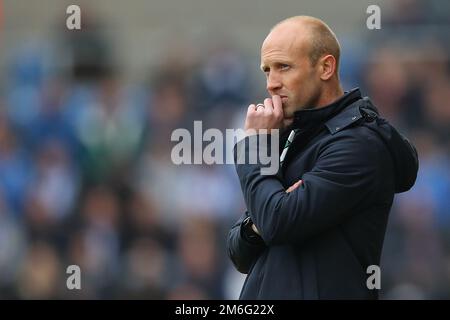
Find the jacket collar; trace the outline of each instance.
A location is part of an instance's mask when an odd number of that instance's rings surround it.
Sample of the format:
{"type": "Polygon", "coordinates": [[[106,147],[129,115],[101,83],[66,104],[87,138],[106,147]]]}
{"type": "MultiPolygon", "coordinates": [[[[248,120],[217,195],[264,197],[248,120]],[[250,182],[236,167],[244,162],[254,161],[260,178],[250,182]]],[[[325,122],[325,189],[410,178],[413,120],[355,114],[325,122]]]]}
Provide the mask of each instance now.
{"type": "Polygon", "coordinates": [[[324,107],[318,108],[303,109],[295,112],[294,115],[294,120],[292,126],[293,129],[300,129],[300,131],[306,131],[324,124],[329,130],[333,134],[354,122],[359,120],[362,117],[359,108],[346,108],[362,98],[358,87],[347,92],[337,100],[330,104],[324,107]]]}

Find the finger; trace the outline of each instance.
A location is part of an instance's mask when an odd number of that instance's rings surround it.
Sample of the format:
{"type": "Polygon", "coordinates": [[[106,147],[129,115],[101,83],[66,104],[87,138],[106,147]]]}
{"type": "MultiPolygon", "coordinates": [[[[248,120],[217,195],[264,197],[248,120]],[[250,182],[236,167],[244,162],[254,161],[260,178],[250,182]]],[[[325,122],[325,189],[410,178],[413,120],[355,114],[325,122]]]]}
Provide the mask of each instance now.
{"type": "Polygon", "coordinates": [[[296,188],[296,184],[295,184],[291,186],[287,189],[287,191],[285,192],[289,193],[295,190],[296,188]]]}
{"type": "Polygon", "coordinates": [[[294,185],[290,186],[286,191],[286,193],[289,193],[294,190],[294,185]]]}
{"type": "Polygon", "coordinates": [[[251,113],[255,111],[256,111],[256,105],[254,104],[250,104],[248,107],[248,111],[246,112],[251,113]]]}
{"type": "Polygon", "coordinates": [[[259,102],[256,106],[256,111],[260,112],[264,112],[265,111],[265,107],[264,104],[260,103],[259,102]]]}
{"type": "Polygon", "coordinates": [[[301,185],[303,181],[301,180],[298,181],[291,186],[286,190],[287,193],[291,192],[296,189],[301,185]]]}
{"type": "Polygon", "coordinates": [[[284,115],[283,114],[282,105],[281,97],[279,95],[276,95],[272,96],[272,102],[275,115],[280,116],[284,115]]]}
{"type": "Polygon", "coordinates": [[[272,99],[268,98],[267,97],[264,101],[265,111],[269,112],[273,112],[273,108],[272,99]]]}

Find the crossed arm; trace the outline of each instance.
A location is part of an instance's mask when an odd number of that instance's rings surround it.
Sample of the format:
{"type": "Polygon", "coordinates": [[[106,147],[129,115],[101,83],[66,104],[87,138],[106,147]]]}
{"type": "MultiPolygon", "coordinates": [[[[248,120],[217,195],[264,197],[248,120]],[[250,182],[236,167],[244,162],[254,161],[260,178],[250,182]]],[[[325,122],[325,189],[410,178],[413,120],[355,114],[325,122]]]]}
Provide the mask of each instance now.
{"type": "MultiPolygon", "coordinates": [[[[260,232],[252,221],[247,210],[230,229],[228,236],[228,241],[227,245],[228,249],[228,254],[231,260],[238,271],[242,273],[248,273],[252,265],[267,246],[266,245],[261,237],[260,232]]],[[[286,190],[287,194],[300,186],[303,180],[300,180],[286,190]]]]}
{"type": "MultiPolygon", "coordinates": [[[[251,264],[259,255],[264,248],[274,245],[293,244],[299,244],[333,226],[338,224],[354,212],[361,201],[370,202],[382,180],[379,170],[380,164],[386,158],[386,150],[377,146],[370,138],[363,138],[349,134],[344,134],[335,137],[320,150],[317,160],[311,171],[303,173],[301,177],[302,181],[288,193],[276,176],[260,175],[260,164],[237,164],[236,167],[249,216],[260,236],[262,241],[257,244],[246,244],[244,238],[238,238],[240,228],[237,223],[231,231],[228,244],[230,258],[234,263],[239,265],[238,271],[247,271],[251,264]]],[[[242,141],[235,146],[235,153],[246,152],[247,145],[242,141]]]]}

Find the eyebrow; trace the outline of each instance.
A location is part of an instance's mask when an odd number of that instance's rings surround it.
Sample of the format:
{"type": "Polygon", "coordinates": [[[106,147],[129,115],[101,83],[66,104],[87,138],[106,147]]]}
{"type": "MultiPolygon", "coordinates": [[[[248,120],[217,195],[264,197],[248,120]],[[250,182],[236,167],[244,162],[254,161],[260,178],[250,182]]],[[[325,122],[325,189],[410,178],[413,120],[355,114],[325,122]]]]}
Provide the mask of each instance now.
{"type": "MultiPolygon", "coordinates": [[[[288,65],[292,65],[291,63],[286,60],[280,60],[278,61],[277,61],[273,63],[275,66],[284,64],[288,65]]],[[[266,70],[263,70],[269,68],[269,66],[268,66],[263,63],[260,65],[260,69],[264,72],[266,70]]]]}

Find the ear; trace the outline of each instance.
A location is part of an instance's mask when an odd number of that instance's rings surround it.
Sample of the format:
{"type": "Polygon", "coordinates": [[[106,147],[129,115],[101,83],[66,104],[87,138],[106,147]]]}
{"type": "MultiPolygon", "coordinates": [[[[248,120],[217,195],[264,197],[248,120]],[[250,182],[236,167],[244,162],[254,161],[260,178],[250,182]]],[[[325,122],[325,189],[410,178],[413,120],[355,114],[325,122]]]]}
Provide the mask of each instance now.
{"type": "Polygon", "coordinates": [[[336,70],[336,60],[334,56],[329,54],[322,57],[319,62],[321,67],[321,74],[320,76],[321,80],[329,80],[334,74],[336,70]]]}

